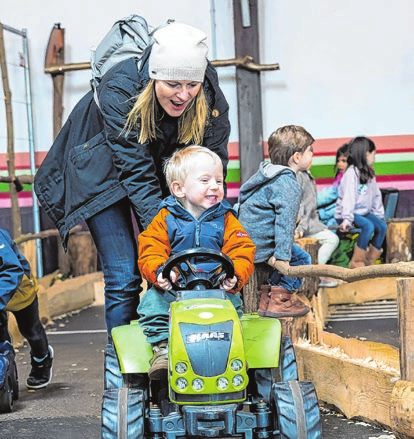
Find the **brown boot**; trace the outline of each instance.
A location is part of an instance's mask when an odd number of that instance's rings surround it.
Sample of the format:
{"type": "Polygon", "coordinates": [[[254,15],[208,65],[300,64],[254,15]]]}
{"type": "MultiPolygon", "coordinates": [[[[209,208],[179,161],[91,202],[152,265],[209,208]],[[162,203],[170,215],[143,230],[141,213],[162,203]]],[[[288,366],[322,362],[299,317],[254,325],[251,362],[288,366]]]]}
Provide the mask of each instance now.
{"type": "Polygon", "coordinates": [[[260,295],[260,301],[258,311],[259,316],[265,316],[270,300],[270,293],[271,289],[270,285],[262,285],[260,291],[257,292],[258,295],[260,295]]]}
{"type": "Polygon", "coordinates": [[[362,267],[364,267],[366,258],[367,251],[360,248],[356,245],[355,244],[353,255],[351,260],[348,266],[351,269],[362,267]]]}
{"type": "Polygon", "coordinates": [[[367,266],[374,265],[375,265],[376,262],[380,257],[383,251],[383,249],[377,250],[379,249],[377,249],[371,245],[370,245],[368,250],[366,256],[365,262],[367,266]]]}
{"type": "Polygon", "coordinates": [[[163,340],[153,346],[153,351],[154,355],[149,362],[151,366],[148,372],[150,380],[160,380],[166,373],[168,369],[168,344],[167,340],[163,340]]]}
{"type": "Polygon", "coordinates": [[[311,309],[298,300],[293,301],[292,298],[293,293],[282,287],[276,286],[271,288],[271,298],[265,316],[275,318],[305,316],[311,309]]]}

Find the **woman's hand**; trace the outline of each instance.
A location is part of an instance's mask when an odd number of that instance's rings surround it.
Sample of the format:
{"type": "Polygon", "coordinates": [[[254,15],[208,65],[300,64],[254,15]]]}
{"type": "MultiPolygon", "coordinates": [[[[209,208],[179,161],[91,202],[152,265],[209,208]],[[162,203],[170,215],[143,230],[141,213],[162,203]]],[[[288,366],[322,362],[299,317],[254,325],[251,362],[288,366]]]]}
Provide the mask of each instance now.
{"type": "Polygon", "coordinates": [[[237,279],[235,275],[233,278],[229,279],[225,279],[220,285],[220,289],[222,289],[226,291],[231,291],[229,290],[233,289],[237,282],[237,279]]]}
{"type": "MultiPolygon", "coordinates": [[[[162,273],[160,273],[157,278],[157,282],[160,288],[165,289],[163,290],[169,291],[172,289],[172,285],[170,281],[167,279],[162,277],[162,273]]],[[[175,282],[177,278],[177,276],[175,272],[173,271],[170,272],[170,277],[173,283],[174,282],[175,282]]]]}

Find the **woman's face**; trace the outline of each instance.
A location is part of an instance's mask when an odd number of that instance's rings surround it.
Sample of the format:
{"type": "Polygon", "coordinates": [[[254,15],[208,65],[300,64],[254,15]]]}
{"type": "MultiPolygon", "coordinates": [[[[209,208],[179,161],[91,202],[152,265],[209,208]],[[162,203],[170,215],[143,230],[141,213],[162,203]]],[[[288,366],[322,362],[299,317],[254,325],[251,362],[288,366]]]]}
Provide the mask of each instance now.
{"type": "Polygon", "coordinates": [[[185,109],[197,95],[201,87],[201,82],[187,81],[155,80],[155,90],[158,101],[167,114],[173,117],[179,117],[183,113],[185,109]]]}

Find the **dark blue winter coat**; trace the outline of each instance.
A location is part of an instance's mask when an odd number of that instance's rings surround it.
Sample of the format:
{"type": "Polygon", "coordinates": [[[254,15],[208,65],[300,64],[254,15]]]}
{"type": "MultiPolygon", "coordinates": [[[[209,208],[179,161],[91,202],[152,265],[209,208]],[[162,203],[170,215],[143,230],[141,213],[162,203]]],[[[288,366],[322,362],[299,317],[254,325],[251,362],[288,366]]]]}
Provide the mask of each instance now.
{"type": "MultiPolygon", "coordinates": [[[[140,63],[134,58],[121,62],[113,67],[103,78],[97,89],[101,112],[95,102],[92,91],[88,92],[74,108],[36,174],[33,188],[41,204],[58,229],[65,245],[71,228],[124,197],[128,197],[144,229],[156,214],[160,203],[169,193],[162,170],[163,163],[176,149],[186,146],[177,142],[177,119],[164,114],[158,123],[157,140],[138,144],[136,131],[131,132],[127,137],[120,135],[137,96],[149,82],[148,63],[151,48],[149,46],[140,63]]],[[[209,108],[209,112],[203,144],[220,156],[226,174],[228,159],[227,145],[230,131],[228,115],[228,104],[218,84],[217,72],[209,62],[203,86],[209,108]]]]}

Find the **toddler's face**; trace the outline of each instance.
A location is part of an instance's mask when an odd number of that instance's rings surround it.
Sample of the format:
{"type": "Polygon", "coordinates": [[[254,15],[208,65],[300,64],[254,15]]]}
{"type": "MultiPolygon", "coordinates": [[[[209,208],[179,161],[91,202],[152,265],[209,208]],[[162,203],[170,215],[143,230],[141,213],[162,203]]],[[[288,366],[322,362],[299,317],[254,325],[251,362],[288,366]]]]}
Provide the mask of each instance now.
{"type": "Polygon", "coordinates": [[[345,155],[340,155],[336,163],[336,166],[339,171],[343,173],[346,169],[348,167],[347,158],[345,155]]]}
{"type": "Polygon", "coordinates": [[[206,154],[195,155],[196,159],[191,167],[182,187],[182,191],[185,196],[181,200],[184,207],[197,219],[207,208],[222,201],[224,197],[224,186],[223,171],[221,163],[217,163],[213,158],[206,154]]]}

